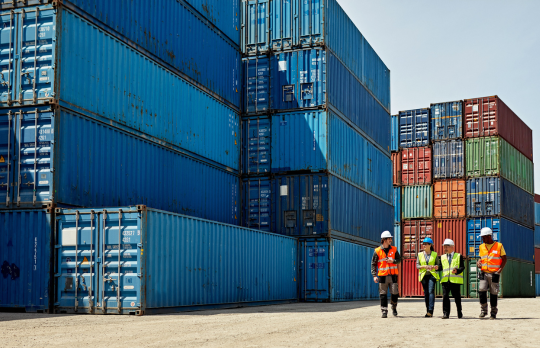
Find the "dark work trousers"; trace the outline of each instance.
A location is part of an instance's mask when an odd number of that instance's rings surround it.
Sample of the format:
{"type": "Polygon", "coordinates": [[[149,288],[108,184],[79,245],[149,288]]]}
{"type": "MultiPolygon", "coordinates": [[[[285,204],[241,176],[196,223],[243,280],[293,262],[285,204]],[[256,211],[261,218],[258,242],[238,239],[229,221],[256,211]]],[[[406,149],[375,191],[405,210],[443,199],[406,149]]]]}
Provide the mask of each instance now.
{"type": "Polygon", "coordinates": [[[435,297],[435,291],[436,279],[430,273],[426,273],[423,278],[421,282],[421,283],[423,287],[426,307],[427,312],[433,314],[434,309],[435,297]]]}
{"type": "Polygon", "coordinates": [[[448,282],[443,282],[445,283],[441,283],[443,290],[443,314],[447,314],[449,317],[451,308],[450,301],[450,292],[454,298],[458,313],[462,313],[461,294],[461,285],[448,282]]]}
{"type": "Polygon", "coordinates": [[[388,299],[387,295],[389,291],[391,295],[391,300],[392,308],[396,308],[399,296],[398,281],[398,276],[394,275],[389,276],[379,276],[379,288],[380,300],[381,308],[382,312],[388,312],[388,299]]]}

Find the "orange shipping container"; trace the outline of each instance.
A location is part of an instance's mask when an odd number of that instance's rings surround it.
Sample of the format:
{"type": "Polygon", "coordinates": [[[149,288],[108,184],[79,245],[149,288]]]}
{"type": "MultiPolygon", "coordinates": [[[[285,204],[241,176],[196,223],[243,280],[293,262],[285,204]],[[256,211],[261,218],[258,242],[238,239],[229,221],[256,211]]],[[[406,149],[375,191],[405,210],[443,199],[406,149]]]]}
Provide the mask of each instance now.
{"type": "Polygon", "coordinates": [[[434,186],[434,217],[442,219],[453,218],[462,218],[466,217],[466,180],[445,180],[436,182],[434,186]]]}
{"type": "Polygon", "coordinates": [[[444,254],[443,246],[442,245],[445,239],[452,239],[455,244],[455,252],[460,253],[465,259],[468,254],[466,249],[467,239],[467,227],[465,219],[445,219],[443,220],[436,220],[435,223],[433,238],[435,251],[440,255],[444,254]]]}
{"type": "Polygon", "coordinates": [[[400,152],[396,153],[392,153],[393,173],[393,185],[396,186],[401,186],[402,179],[401,170],[402,167],[401,154],[400,152]]]}
{"type": "Polygon", "coordinates": [[[425,147],[419,148],[408,148],[402,150],[402,173],[401,171],[403,185],[424,185],[432,183],[432,152],[431,148],[425,147]]]}
{"type": "Polygon", "coordinates": [[[417,254],[421,249],[422,242],[424,238],[428,237],[433,238],[433,221],[427,220],[413,220],[409,221],[405,221],[402,226],[402,254],[403,258],[410,259],[417,259],[417,254]]]}

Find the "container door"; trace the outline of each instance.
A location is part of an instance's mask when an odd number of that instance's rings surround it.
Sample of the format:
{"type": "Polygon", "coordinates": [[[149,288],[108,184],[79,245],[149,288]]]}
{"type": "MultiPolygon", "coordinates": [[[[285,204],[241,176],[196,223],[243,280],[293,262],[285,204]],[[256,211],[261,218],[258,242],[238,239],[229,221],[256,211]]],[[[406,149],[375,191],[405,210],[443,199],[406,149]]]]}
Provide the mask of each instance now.
{"type": "Polygon", "coordinates": [[[1,23],[0,34],[0,64],[1,68],[0,83],[0,100],[4,107],[12,104],[10,103],[17,98],[16,90],[17,80],[17,75],[16,73],[19,62],[19,56],[17,48],[17,39],[20,34],[17,29],[20,16],[19,12],[14,12],[4,13],[0,18],[1,23]]]}
{"type": "Polygon", "coordinates": [[[270,118],[265,117],[249,118],[243,122],[244,144],[243,155],[248,158],[244,158],[244,174],[270,174],[271,168],[271,122],[270,118]]]}
{"type": "Polygon", "coordinates": [[[17,206],[33,206],[45,204],[52,201],[53,195],[52,189],[53,185],[53,175],[52,168],[54,136],[54,120],[53,113],[50,107],[41,107],[37,108],[26,108],[17,112],[15,115],[16,120],[15,141],[15,165],[14,171],[16,180],[14,193],[17,206]]]}
{"type": "Polygon", "coordinates": [[[267,112],[270,107],[270,61],[269,57],[258,57],[256,58],[244,60],[245,82],[245,90],[246,92],[244,110],[249,114],[267,112]]]}
{"type": "Polygon", "coordinates": [[[242,36],[243,42],[243,52],[249,55],[255,55],[267,52],[269,48],[269,27],[270,21],[269,17],[270,13],[270,7],[269,0],[244,0],[243,5],[243,11],[244,23],[242,36]]]}
{"type": "Polygon", "coordinates": [[[120,210],[105,210],[100,212],[99,249],[99,292],[97,298],[97,303],[102,313],[139,314],[141,307],[141,281],[142,269],[141,260],[143,252],[142,246],[140,217],[139,212],[124,212],[120,210]]]}
{"type": "Polygon", "coordinates": [[[99,245],[99,219],[97,213],[81,214],[77,211],[69,215],[62,215],[57,221],[57,279],[56,283],[57,301],[55,305],[57,312],[65,312],[94,313],[98,304],[96,300],[100,283],[97,278],[98,266],[100,261],[98,253],[99,245]]]}
{"type": "Polygon", "coordinates": [[[244,192],[247,209],[244,213],[245,220],[243,226],[246,227],[271,232],[270,223],[271,225],[271,182],[270,178],[261,177],[259,178],[254,177],[244,180],[244,192]]]}
{"type": "Polygon", "coordinates": [[[13,192],[14,180],[13,168],[15,148],[15,114],[10,110],[2,110],[0,113],[0,199],[5,203],[8,207],[13,200],[12,193],[13,192]]]}
{"type": "Polygon", "coordinates": [[[297,0],[295,1],[298,5],[299,33],[298,44],[303,47],[310,47],[323,42],[323,32],[324,0],[297,0]]]}
{"type": "Polygon", "coordinates": [[[271,40],[272,50],[275,51],[287,50],[292,48],[295,43],[294,38],[298,36],[297,28],[298,18],[296,14],[298,4],[294,1],[288,0],[283,1],[272,1],[271,6],[272,6],[270,18],[271,40]]]}
{"type": "Polygon", "coordinates": [[[301,277],[301,290],[300,299],[306,301],[325,301],[329,299],[329,269],[330,263],[329,242],[323,239],[315,240],[301,241],[300,245],[301,261],[300,267],[301,277]]]}
{"type": "Polygon", "coordinates": [[[464,177],[465,173],[463,143],[460,139],[456,141],[453,141],[448,144],[449,148],[448,159],[450,168],[447,172],[450,178],[460,178],[464,177]]]}

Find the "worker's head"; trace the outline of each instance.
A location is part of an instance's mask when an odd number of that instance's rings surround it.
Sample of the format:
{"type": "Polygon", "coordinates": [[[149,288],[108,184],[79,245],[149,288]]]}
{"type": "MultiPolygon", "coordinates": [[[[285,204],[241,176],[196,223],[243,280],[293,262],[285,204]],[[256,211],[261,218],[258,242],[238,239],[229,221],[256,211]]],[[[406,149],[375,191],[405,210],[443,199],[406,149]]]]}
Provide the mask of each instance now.
{"type": "Polygon", "coordinates": [[[392,238],[393,240],[391,233],[388,231],[384,231],[381,235],[381,244],[386,248],[392,245],[392,238]]]}
{"type": "Polygon", "coordinates": [[[443,247],[445,254],[449,254],[455,251],[454,250],[455,245],[452,239],[446,239],[443,244],[443,247]]]}
{"type": "Polygon", "coordinates": [[[423,240],[423,248],[426,253],[430,253],[434,251],[433,244],[433,240],[430,238],[428,237],[423,240]]]}
{"type": "Polygon", "coordinates": [[[493,236],[493,232],[490,227],[485,227],[483,228],[482,229],[480,235],[482,239],[483,243],[489,244],[493,244],[494,243],[493,236]]]}

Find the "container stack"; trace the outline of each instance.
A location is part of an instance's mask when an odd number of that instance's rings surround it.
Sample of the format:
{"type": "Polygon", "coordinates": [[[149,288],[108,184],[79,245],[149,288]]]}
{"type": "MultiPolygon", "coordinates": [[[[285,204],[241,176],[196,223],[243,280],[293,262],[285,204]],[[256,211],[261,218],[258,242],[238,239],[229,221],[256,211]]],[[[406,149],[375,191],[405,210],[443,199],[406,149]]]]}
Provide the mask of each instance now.
{"type": "Polygon", "coordinates": [[[391,118],[391,155],[393,170],[392,168],[393,184],[393,194],[394,216],[394,245],[398,248],[398,252],[402,253],[401,246],[401,239],[402,235],[401,226],[401,217],[402,173],[402,161],[399,144],[399,116],[394,114],[391,118]]]}
{"type": "Polygon", "coordinates": [[[243,0],[242,5],[243,100],[242,133],[243,226],[300,238],[300,299],[308,301],[332,301],[374,298],[378,297],[376,286],[371,280],[369,265],[374,248],[380,241],[380,232],[392,229],[393,200],[390,149],[390,71],[336,1],[277,0],[272,2],[243,0]]]}
{"type": "Polygon", "coordinates": [[[536,297],[540,296],[540,195],[535,194],[534,198],[535,204],[535,223],[534,238],[535,254],[534,259],[535,263],[536,293],[536,297]]]}

